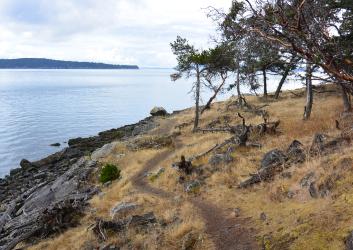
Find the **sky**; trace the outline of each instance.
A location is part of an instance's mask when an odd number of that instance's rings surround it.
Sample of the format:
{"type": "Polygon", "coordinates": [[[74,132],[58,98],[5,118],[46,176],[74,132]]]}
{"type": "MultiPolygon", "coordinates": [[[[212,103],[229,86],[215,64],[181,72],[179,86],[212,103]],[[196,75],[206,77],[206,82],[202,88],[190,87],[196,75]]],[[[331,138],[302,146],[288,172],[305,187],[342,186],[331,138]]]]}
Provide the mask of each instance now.
{"type": "Polygon", "coordinates": [[[119,64],[136,64],[142,67],[173,67],[177,64],[175,58],[170,49],[169,43],[175,40],[178,35],[186,38],[197,47],[206,48],[213,45],[209,36],[215,33],[215,24],[207,18],[205,8],[211,6],[227,10],[230,6],[232,0],[80,0],[0,0],[0,58],[23,58],[28,57],[100,62],[119,64]]]}

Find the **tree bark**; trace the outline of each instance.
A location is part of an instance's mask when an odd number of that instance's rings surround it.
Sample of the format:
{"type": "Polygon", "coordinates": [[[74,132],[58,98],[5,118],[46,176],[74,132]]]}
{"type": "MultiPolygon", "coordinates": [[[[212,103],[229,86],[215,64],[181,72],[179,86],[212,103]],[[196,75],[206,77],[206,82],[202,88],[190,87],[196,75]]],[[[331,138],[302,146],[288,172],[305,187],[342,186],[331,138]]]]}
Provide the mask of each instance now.
{"type": "Polygon", "coordinates": [[[264,93],[264,97],[266,100],[268,95],[267,90],[267,82],[266,71],[265,69],[261,70],[263,71],[263,79],[264,77],[263,82],[264,93]]]}
{"type": "Polygon", "coordinates": [[[211,107],[211,105],[213,101],[217,96],[220,91],[221,90],[225,83],[225,80],[214,92],[214,93],[208,101],[201,111],[201,114],[203,114],[205,110],[210,109],[211,107]]]}
{"type": "Polygon", "coordinates": [[[243,100],[240,88],[240,73],[238,68],[237,72],[236,85],[238,100],[238,102],[239,106],[243,106],[243,100]]]}
{"type": "Polygon", "coordinates": [[[344,112],[351,112],[352,110],[351,101],[349,97],[349,94],[346,89],[343,85],[341,85],[342,93],[343,102],[344,108],[344,112]]]}
{"type": "Polygon", "coordinates": [[[289,73],[292,66],[290,63],[286,69],[280,81],[276,90],[274,98],[277,99],[278,99],[283,85],[289,73]]]}
{"type": "Polygon", "coordinates": [[[200,74],[199,65],[196,65],[196,72],[197,76],[196,87],[195,92],[196,90],[195,97],[195,113],[194,126],[193,130],[196,131],[198,127],[199,121],[199,108],[200,92],[200,88],[201,84],[200,79],[200,74]]]}
{"type": "Polygon", "coordinates": [[[312,109],[313,101],[313,97],[312,78],[312,66],[308,63],[307,62],[306,69],[306,93],[307,97],[306,98],[306,105],[304,109],[304,120],[308,120],[310,118],[312,109]]]}

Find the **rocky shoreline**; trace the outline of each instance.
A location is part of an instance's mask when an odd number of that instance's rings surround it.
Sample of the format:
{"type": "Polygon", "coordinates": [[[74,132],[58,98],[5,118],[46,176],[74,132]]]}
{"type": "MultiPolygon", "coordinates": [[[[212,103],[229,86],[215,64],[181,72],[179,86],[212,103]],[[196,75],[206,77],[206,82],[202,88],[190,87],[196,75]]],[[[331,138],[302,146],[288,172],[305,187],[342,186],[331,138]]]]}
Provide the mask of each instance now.
{"type": "Polygon", "coordinates": [[[23,159],[20,164],[20,168],[12,169],[6,177],[0,180],[0,250],[13,249],[19,242],[44,238],[51,234],[75,224],[74,218],[77,214],[81,213],[87,202],[87,200],[100,190],[88,181],[92,172],[98,168],[97,162],[91,160],[89,156],[96,150],[111,142],[119,140],[125,140],[135,136],[143,134],[155,128],[158,124],[153,116],[151,116],[137,123],[106,131],[100,133],[96,136],[85,138],[77,138],[69,140],[68,147],[41,160],[34,162],[23,159]]]}

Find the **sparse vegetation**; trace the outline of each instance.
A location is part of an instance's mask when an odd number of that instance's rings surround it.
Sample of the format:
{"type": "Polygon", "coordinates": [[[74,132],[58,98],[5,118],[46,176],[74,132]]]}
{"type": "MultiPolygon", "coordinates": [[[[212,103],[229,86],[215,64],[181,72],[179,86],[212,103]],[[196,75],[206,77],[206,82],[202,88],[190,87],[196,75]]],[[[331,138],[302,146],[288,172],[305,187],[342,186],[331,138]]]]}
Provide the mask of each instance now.
{"type": "Polygon", "coordinates": [[[99,180],[104,183],[120,177],[119,165],[126,172],[119,182],[103,188],[103,195],[95,196],[90,203],[92,208],[82,221],[81,227],[69,230],[57,238],[37,245],[33,249],[56,249],[59,243],[67,247],[73,243],[90,244],[95,249],[103,239],[106,243],[134,249],[178,249],[187,246],[193,249],[229,249],[236,244],[239,249],[344,249],[346,237],[352,233],[353,193],[353,150],[351,146],[353,117],[350,96],[353,92],[352,59],[352,8],[347,1],[329,1],[323,6],[321,1],[296,1],[292,0],[274,1],[234,1],[227,13],[210,8],[210,16],[219,23],[220,39],[214,49],[198,50],[185,39],[179,37],[170,45],[178,60],[177,73],[172,75],[174,81],[183,76],[196,78],[192,87],[195,97],[195,107],[177,113],[164,118],[154,117],[159,123],[158,127],[139,137],[119,142],[112,154],[102,159],[102,163],[111,162],[103,167],[99,180]],[[113,221],[109,216],[111,209],[118,202],[133,202],[138,208],[125,216],[122,221],[113,221]],[[228,91],[236,86],[238,96],[227,101],[212,104],[218,93],[225,89],[228,74],[236,74],[235,82],[229,85],[228,91]],[[296,69],[301,72],[295,76],[304,82],[305,89],[280,92],[286,78],[296,69]],[[151,210],[156,217],[146,231],[129,226],[132,218],[141,218],[140,214],[151,214],[151,210]],[[282,75],[276,93],[267,93],[267,76],[269,72],[282,75]],[[200,110],[201,91],[202,87],[208,87],[215,92],[204,108],[200,110]],[[105,234],[97,222],[98,218],[108,227],[114,225],[115,234],[105,234]],[[245,95],[240,92],[240,85],[246,85],[256,95],[245,95]],[[256,92],[261,85],[259,74],[262,78],[263,96],[259,97],[256,92]],[[187,161],[190,171],[180,171],[185,165],[187,161]],[[312,80],[319,80],[323,83],[316,87],[312,80]],[[95,237],[89,228],[93,223],[95,227],[95,237]],[[214,84],[214,80],[221,80],[219,85],[214,84]],[[175,164],[182,157],[182,164],[175,164]]]}
{"type": "MultiPolygon", "coordinates": [[[[207,233],[207,218],[202,217],[200,211],[191,201],[195,196],[210,204],[216,204],[231,219],[236,208],[235,223],[241,223],[246,227],[255,227],[254,240],[260,246],[264,245],[269,249],[343,249],[345,239],[353,228],[350,222],[353,214],[351,181],[353,177],[351,162],[353,158],[353,151],[349,146],[334,153],[308,157],[304,163],[287,168],[284,173],[276,174],[274,179],[245,189],[240,189],[236,187],[252,173],[256,172],[263,155],[274,148],[286,150],[290,142],[297,139],[304,145],[304,149],[308,151],[315,133],[325,133],[333,138],[341,134],[335,127],[335,121],[342,106],[340,99],[335,93],[327,92],[318,94],[311,119],[307,121],[302,120],[302,104],[306,97],[298,97],[289,92],[284,92],[279,100],[271,103],[265,108],[270,114],[271,120],[282,120],[277,134],[250,138],[262,144],[262,148],[240,147],[230,154],[234,160],[210,167],[208,162],[212,154],[201,158],[193,162],[196,170],[192,175],[185,177],[188,184],[203,177],[197,193],[186,193],[184,185],[179,183],[180,173],[171,167],[172,163],[179,161],[181,155],[190,156],[204,152],[216,144],[222,142],[229,137],[229,133],[192,133],[192,122],[182,128],[174,128],[176,124],[181,124],[193,118],[194,110],[190,109],[168,118],[159,120],[160,126],[145,136],[147,140],[157,134],[167,135],[179,130],[178,143],[175,148],[149,148],[138,150],[130,150],[125,146],[130,142],[121,142],[111,155],[101,161],[119,165],[125,173],[121,180],[104,189],[105,196],[101,197],[97,196],[91,201],[92,211],[87,213],[79,228],[69,230],[59,237],[40,244],[32,249],[55,249],[59,246],[64,248],[73,244],[82,246],[88,242],[94,246],[100,244],[90,230],[86,231],[97,217],[110,220],[110,210],[118,202],[132,202],[140,206],[131,215],[147,213],[153,211],[158,221],[156,226],[150,227],[148,231],[131,230],[109,236],[106,242],[121,246],[144,247],[148,249],[180,249],[188,234],[196,235],[196,244],[194,249],[215,249],[214,244],[207,233]],[[147,161],[166,151],[171,152],[170,156],[158,163],[151,171],[156,173],[160,167],[165,167],[165,172],[152,182],[145,176],[148,185],[172,194],[171,199],[155,196],[138,189],[130,182],[133,176],[142,171],[147,161]],[[312,198],[308,188],[300,185],[301,180],[311,172],[315,173],[315,186],[319,192],[324,187],[329,190],[328,196],[312,198]],[[117,158],[114,156],[124,153],[125,157],[117,158]],[[318,108],[323,105],[328,106],[325,110],[318,108]]],[[[200,127],[206,127],[213,121],[217,120],[220,112],[228,117],[217,122],[217,126],[242,124],[241,119],[235,114],[243,110],[236,107],[227,108],[230,101],[215,103],[213,109],[205,113],[200,120],[200,127]]],[[[248,124],[257,124],[263,122],[263,118],[253,113],[242,112],[248,124]]],[[[253,106],[263,106],[263,101],[253,96],[245,96],[253,106]]],[[[217,153],[228,152],[226,146],[217,153]]],[[[332,84],[327,89],[338,91],[332,84]]],[[[295,92],[303,92],[304,88],[295,92]]]]}

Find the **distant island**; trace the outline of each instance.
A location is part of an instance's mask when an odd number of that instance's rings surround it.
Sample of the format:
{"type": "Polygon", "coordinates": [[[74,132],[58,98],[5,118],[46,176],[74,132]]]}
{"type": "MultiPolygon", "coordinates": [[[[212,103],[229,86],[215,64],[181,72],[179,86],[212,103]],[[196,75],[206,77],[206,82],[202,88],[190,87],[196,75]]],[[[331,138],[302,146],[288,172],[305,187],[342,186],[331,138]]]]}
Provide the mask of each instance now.
{"type": "Polygon", "coordinates": [[[88,62],[64,61],[60,60],[56,60],[41,58],[21,58],[17,59],[0,59],[0,69],[139,69],[138,65],[120,65],[100,63],[88,62]]]}

